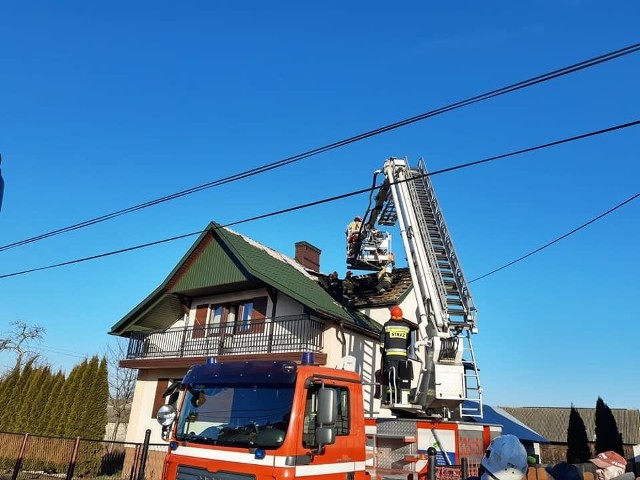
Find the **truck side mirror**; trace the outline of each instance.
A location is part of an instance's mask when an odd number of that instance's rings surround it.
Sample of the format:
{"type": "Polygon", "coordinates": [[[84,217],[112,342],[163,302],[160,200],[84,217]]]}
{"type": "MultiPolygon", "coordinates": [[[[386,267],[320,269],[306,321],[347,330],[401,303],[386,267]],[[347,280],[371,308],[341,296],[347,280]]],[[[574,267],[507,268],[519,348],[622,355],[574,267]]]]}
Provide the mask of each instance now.
{"type": "Polygon", "coordinates": [[[321,446],[326,445],[330,445],[335,443],[336,431],[335,426],[328,427],[321,426],[316,428],[315,435],[316,443],[321,446]]]}
{"type": "Polygon", "coordinates": [[[315,432],[315,436],[316,442],[319,446],[319,451],[322,452],[322,446],[335,443],[336,433],[336,427],[338,399],[337,390],[332,388],[321,388],[318,392],[318,403],[316,420],[319,424],[315,432]]]}
{"type": "Polygon", "coordinates": [[[336,389],[328,388],[321,388],[318,392],[317,421],[321,426],[332,426],[336,423],[337,415],[337,406],[338,402],[336,389]]]}

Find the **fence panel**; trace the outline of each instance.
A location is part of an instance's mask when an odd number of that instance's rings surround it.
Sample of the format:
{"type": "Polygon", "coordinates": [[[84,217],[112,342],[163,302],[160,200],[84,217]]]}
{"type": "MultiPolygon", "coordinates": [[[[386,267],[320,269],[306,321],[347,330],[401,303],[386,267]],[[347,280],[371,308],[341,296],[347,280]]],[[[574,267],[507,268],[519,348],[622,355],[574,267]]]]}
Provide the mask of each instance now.
{"type": "MultiPolygon", "coordinates": [[[[0,443],[3,447],[0,451],[0,480],[63,480],[73,478],[111,480],[138,480],[142,465],[144,443],[137,443],[91,440],[76,438],[54,437],[0,432],[0,443]]],[[[161,480],[162,468],[167,449],[167,444],[150,444],[147,453],[144,480],[161,480]]]]}

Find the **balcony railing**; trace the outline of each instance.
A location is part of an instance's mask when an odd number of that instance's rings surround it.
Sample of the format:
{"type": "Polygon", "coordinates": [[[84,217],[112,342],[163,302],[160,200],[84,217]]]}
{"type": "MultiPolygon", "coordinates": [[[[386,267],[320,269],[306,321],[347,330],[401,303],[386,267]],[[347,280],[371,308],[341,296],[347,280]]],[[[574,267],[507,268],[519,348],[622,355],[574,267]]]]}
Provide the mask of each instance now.
{"type": "Polygon", "coordinates": [[[214,325],[197,326],[131,333],[126,359],[170,358],[183,357],[237,355],[294,352],[323,352],[323,323],[310,318],[308,314],[291,316],[270,318],[258,321],[252,320],[214,325]]]}

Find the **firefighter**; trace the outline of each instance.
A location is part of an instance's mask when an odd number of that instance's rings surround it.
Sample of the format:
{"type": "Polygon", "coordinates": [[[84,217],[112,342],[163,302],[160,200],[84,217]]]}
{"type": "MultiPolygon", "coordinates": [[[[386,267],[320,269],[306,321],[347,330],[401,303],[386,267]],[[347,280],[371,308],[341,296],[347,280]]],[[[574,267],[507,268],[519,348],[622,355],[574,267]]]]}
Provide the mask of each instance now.
{"type": "Polygon", "coordinates": [[[344,279],[342,282],[342,286],[343,296],[348,300],[354,300],[355,296],[356,281],[351,271],[347,271],[344,279]]]}
{"type": "Polygon", "coordinates": [[[391,272],[393,271],[393,267],[390,261],[386,264],[383,268],[382,267],[376,275],[377,281],[376,288],[376,292],[379,294],[385,293],[392,285],[393,279],[391,272]]]}
{"type": "Polygon", "coordinates": [[[362,223],[362,219],[360,216],[356,216],[353,221],[348,224],[346,232],[348,238],[352,236],[351,235],[359,233],[361,228],[362,223]]]}
{"type": "Polygon", "coordinates": [[[382,354],[384,377],[386,381],[382,402],[387,404],[408,403],[408,399],[412,371],[408,361],[408,352],[411,345],[412,329],[403,318],[403,312],[399,306],[395,306],[390,309],[390,319],[383,325],[383,329],[380,335],[380,350],[382,354]]]}
{"type": "Polygon", "coordinates": [[[353,257],[357,255],[356,247],[359,237],[362,226],[362,219],[360,216],[356,216],[353,221],[349,223],[346,230],[347,242],[347,249],[349,257],[353,257]]]}

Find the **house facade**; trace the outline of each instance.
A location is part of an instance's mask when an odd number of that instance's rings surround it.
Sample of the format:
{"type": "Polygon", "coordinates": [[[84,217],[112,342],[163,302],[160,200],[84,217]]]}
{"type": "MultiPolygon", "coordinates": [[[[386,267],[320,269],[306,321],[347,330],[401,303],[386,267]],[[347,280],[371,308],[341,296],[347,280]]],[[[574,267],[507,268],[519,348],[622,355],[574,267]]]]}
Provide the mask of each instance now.
{"type": "MultiPolygon", "coordinates": [[[[375,398],[375,371],[381,367],[378,342],[381,325],[388,319],[390,306],[399,304],[405,312],[416,312],[415,298],[408,294],[411,288],[408,272],[399,271],[392,288],[382,293],[373,291],[356,301],[331,294],[325,283],[326,276],[320,273],[320,250],[305,242],[295,243],[295,258],[291,258],[217,224],[211,223],[162,283],[114,326],[110,334],[129,338],[127,357],[119,362],[122,367],[137,369],[138,374],[126,439],[132,442],[141,441],[147,429],[151,430],[151,442],[161,442],[161,429],[155,418],[157,410],[165,401],[162,394],[172,380],[182,378],[190,366],[214,357],[220,360],[300,360],[304,352],[313,352],[316,363],[357,371],[363,380],[365,392],[365,411],[371,413],[379,410],[379,400],[375,398]]],[[[366,287],[369,278],[364,275],[360,283],[366,287]]]]}

